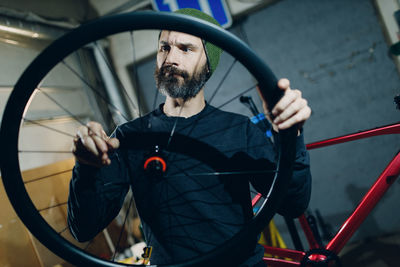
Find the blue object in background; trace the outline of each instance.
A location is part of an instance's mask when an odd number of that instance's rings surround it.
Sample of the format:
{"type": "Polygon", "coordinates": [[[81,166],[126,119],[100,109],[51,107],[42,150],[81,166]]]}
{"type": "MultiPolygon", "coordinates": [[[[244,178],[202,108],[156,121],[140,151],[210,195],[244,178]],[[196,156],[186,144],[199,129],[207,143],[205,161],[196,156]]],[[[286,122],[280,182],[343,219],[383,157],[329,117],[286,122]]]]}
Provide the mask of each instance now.
{"type": "MultiPolygon", "coordinates": [[[[270,123],[267,120],[264,113],[260,113],[255,116],[251,117],[250,119],[252,123],[257,124],[260,122],[265,120],[268,124],[270,127],[270,123]]],[[[269,130],[268,128],[265,133],[268,138],[271,138],[272,136],[273,135],[271,130],[269,126],[269,130]]]]}
{"type": "Polygon", "coordinates": [[[173,12],[179,9],[186,8],[192,8],[200,10],[209,15],[213,17],[220,23],[222,27],[226,28],[230,27],[232,23],[232,19],[228,8],[225,0],[152,0],[151,2],[154,10],[161,11],[173,12]]]}

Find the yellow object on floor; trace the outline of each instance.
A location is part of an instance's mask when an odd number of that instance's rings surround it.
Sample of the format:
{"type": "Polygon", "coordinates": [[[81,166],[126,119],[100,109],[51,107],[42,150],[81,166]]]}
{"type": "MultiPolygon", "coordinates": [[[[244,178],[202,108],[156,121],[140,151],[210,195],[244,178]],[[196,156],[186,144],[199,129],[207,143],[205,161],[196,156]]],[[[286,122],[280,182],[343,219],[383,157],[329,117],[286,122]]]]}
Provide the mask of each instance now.
{"type": "MultiPolygon", "coordinates": [[[[274,247],[283,248],[287,248],[287,247],[280,234],[273,220],[271,220],[268,226],[264,230],[261,234],[260,238],[258,242],[259,243],[263,245],[266,245],[274,247]]],[[[272,255],[265,253],[265,256],[270,257],[272,257],[272,255]]]]}

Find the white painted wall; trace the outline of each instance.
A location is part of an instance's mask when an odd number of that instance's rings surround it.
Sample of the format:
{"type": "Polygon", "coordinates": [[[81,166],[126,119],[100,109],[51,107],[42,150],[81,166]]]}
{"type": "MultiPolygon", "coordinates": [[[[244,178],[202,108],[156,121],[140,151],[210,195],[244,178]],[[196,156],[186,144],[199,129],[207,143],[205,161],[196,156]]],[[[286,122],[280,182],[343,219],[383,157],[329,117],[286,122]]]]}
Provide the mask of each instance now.
{"type": "MultiPolygon", "coordinates": [[[[26,111],[25,117],[29,120],[35,120],[48,127],[54,128],[73,135],[80,124],[72,119],[70,115],[53,101],[48,98],[42,91],[61,104],[65,108],[84,120],[92,113],[86,94],[82,89],[83,87],[82,81],[79,79],[63,65],[59,65],[51,71],[41,84],[41,91],[37,90],[36,94],[32,98],[29,108],[26,111]]],[[[39,52],[27,48],[0,43],[0,56],[2,60],[0,64],[0,117],[2,118],[5,105],[14,85],[26,67],[34,58],[39,52]]],[[[20,137],[20,150],[36,150],[53,151],[57,150],[70,151],[71,147],[72,138],[31,123],[24,123],[21,130],[20,137]]],[[[52,163],[72,156],[72,153],[21,153],[20,158],[21,169],[24,170],[52,163]]],[[[65,61],[75,69],[81,71],[74,56],[65,61]]]]}
{"type": "MultiPolygon", "coordinates": [[[[43,81],[41,87],[44,91],[59,102],[68,110],[86,120],[92,112],[81,80],[64,66],[60,65],[55,67],[43,81]]],[[[37,47],[33,48],[29,43],[12,44],[12,42],[7,43],[7,35],[3,35],[0,44],[0,94],[0,119],[2,118],[4,109],[8,98],[12,91],[15,84],[25,69],[30,63],[40,52],[37,47]]],[[[71,119],[71,116],[42,93],[38,92],[32,100],[31,105],[27,110],[26,118],[30,120],[39,120],[42,125],[64,131],[73,136],[79,123],[71,119]]],[[[31,123],[23,123],[19,142],[21,146],[19,150],[55,150],[70,151],[72,138],[31,123]]],[[[24,170],[52,163],[72,156],[72,153],[21,153],[20,161],[21,169],[24,170]]],[[[42,15],[47,6],[47,12],[55,7],[47,1],[40,1],[33,7],[26,1],[1,1],[0,8],[5,8],[21,13],[28,13],[33,11],[42,15]],[[26,10],[26,8],[32,8],[32,10],[26,10]]],[[[58,8],[67,12],[76,13],[77,6],[75,1],[63,1],[58,8]],[[65,7],[71,5],[68,9],[65,7]]],[[[81,74],[81,70],[76,56],[72,56],[65,61],[81,74]]]]}

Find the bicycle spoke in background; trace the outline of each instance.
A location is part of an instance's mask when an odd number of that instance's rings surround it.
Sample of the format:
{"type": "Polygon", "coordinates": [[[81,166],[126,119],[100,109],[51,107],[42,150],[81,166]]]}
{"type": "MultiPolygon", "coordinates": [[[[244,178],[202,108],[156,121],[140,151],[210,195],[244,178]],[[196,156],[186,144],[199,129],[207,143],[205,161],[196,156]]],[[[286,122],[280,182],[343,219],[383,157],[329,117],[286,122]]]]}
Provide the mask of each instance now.
{"type": "Polygon", "coordinates": [[[171,178],[173,177],[200,176],[214,176],[219,175],[217,176],[232,175],[255,175],[271,173],[277,173],[277,171],[268,170],[265,170],[261,171],[241,171],[221,172],[212,172],[196,173],[180,174],[168,176],[165,177],[171,178]]]}
{"type": "Polygon", "coordinates": [[[63,171],[50,174],[51,175],[42,176],[28,181],[24,181],[24,184],[33,183],[31,182],[36,182],[36,181],[48,178],[62,174],[67,173],[72,171],[72,169],[68,169],[68,170],[63,171]]]}
{"type": "Polygon", "coordinates": [[[116,106],[109,102],[107,98],[100,92],[97,90],[83,77],[69,65],[64,61],[61,62],[74,74],[84,83],[97,95],[109,106],[113,108],[113,109],[117,114],[121,116],[127,121],[129,121],[129,119],[127,115],[122,113],[116,106]]]}
{"type": "MultiPolygon", "coordinates": [[[[213,99],[218,92],[228,75],[231,71],[233,67],[237,61],[237,59],[235,58],[225,74],[221,80],[213,93],[213,94],[209,100],[209,105],[213,99]]],[[[196,126],[197,124],[198,118],[192,125],[192,129],[189,131],[188,136],[189,136],[196,126]]],[[[211,114],[207,114],[204,116],[200,118],[203,118],[207,116],[211,114]]],[[[242,93],[242,94],[237,97],[239,97],[243,94],[247,92],[247,89],[246,91],[242,93]]],[[[227,104],[231,102],[231,101],[227,103],[225,104],[227,104]]],[[[234,100],[233,98],[232,102],[234,100]]],[[[220,107],[222,107],[221,105],[220,107]]],[[[211,111],[210,113],[212,113],[211,111]]]]}
{"type": "Polygon", "coordinates": [[[67,202],[62,202],[64,203],[61,203],[47,207],[46,208],[38,209],[38,212],[40,212],[48,210],[52,208],[58,207],[62,206],[67,205],[67,202]]]}
{"type": "MultiPolygon", "coordinates": [[[[190,237],[193,235],[190,235],[190,234],[185,227],[185,226],[178,217],[181,216],[185,216],[182,214],[176,215],[178,214],[173,213],[169,205],[167,204],[168,213],[174,216],[175,219],[182,228],[184,233],[186,237],[190,237]]],[[[172,188],[179,196],[180,192],[167,180],[166,179],[168,186],[167,190],[168,192],[168,188],[172,188]]],[[[170,227],[166,229],[163,231],[171,233],[171,229],[170,227]]],[[[196,251],[199,251],[197,246],[193,241],[192,243],[194,246],[196,251]]],[[[185,201],[186,200],[184,196],[182,195],[185,201]]],[[[192,218],[191,218],[191,219],[195,220],[192,218]]],[[[171,225],[171,224],[172,223],[168,224],[171,225]]]]}
{"type": "Polygon", "coordinates": [[[60,235],[62,234],[69,229],[67,225],[66,227],[61,230],[62,231],[56,232],[60,235]]]}
{"type": "Polygon", "coordinates": [[[84,125],[86,124],[82,121],[75,115],[62,105],[56,100],[48,94],[42,90],[38,86],[37,90],[39,91],[54,103],[60,108],[64,111],[71,117],[82,125],[84,125]]]}
{"type": "MultiPolygon", "coordinates": [[[[224,200],[220,198],[220,196],[208,190],[216,186],[218,186],[218,184],[213,185],[208,187],[206,187],[197,180],[197,179],[191,176],[194,174],[189,174],[184,170],[177,165],[173,163],[172,163],[179,171],[183,172],[184,176],[192,181],[202,188],[199,189],[203,190],[207,190],[207,192],[219,201],[223,203],[225,201],[224,200]]],[[[173,201],[177,198],[182,196],[185,201],[185,203],[193,202],[194,201],[198,202],[201,200],[192,200],[190,201],[183,197],[183,194],[179,194],[178,190],[174,187],[168,182],[167,181],[167,185],[171,186],[174,191],[178,193],[178,195],[174,197],[170,198],[166,197],[169,201],[173,201]]],[[[165,206],[166,205],[170,207],[175,206],[173,205],[168,204],[168,202],[162,202],[164,203],[159,203],[159,207],[165,206]]],[[[222,222],[214,221],[208,221],[208,223],[213,224],[221,223],[222,222]]],[[[164,178],[171,178],[176,176],[174,175],[170,175],[172,176],[167,176],[164,178]]],[[[237,224],[233,224],[231,225],[235,225],[237,224]]]]}
{"type": "MultiPolygon", "coordinates": [[[[177,214],[173,212],[169,208],[173,206],[168,204],[168,202],[164,202],[163,204],[169,209],[169,213],[174,215],[180,225],[190,225],[189,223],[185,224],[181,223],[176,216],[178,216],[191,219],[198,222],[198,218],[194,218],[186,215],[184,214],[177,214]]],[[[174,185],[167,180],[166,181],[170,188],[174,190],[177,194],[181,196],[185,202],[185,204],[193,202],[203,202],[201,201],[196,199],[188,200],[188,199],[184,197],[184,193],[180,192],[174,185]]],[[[211,225],[216,224],[234,225],[241,225],[241,223],[223,222],[220,220],[214,220],[210,221],[209,219],[205,219],[201,215],[200,217],[204,219],[202,221],[207,223],[211,225]]],[[[191,237],[193,236],[186,232],[186,230],[185,229],[186,235],[187,236],[191,237]]]]}
{"type": "Polygon", "coordinates": [[[159,95],[159,91],[157,88],[156,91],[153,103],[152,110],[155,110],[156,108],[157,100],[159,95]]]}
{"type": "Polygon", "coordinates": [[[233,62],[231,64],[227,71],[224,75],[223,77],[214,91],[208,102],[210,103],[208,104],[210,104],[220,89],[223,83],[224,82],[231,71],[233,67],[237,61],[236,57],[233,62]]]}
{"type": "Polygon", "coordinates": [[[177,126],[178,121],[180,117],[185,103],[184,102],[180,108],[178,115],[175,120],[174,123],[173,127],[170,134],[169,138],[167,142],[166,148],[165,149],[167,150],[169,146],[169,145],[171,142],[177,126]]]}
{"type": "Polygon", "coordinates": [[[256,88],[257,85],[253,85],[247,89],[239,94],[235,96],[229,100],[217,107],[219,109],[224,106],[230,103],[244,94],[247,93],[252,90],[256,88]]]}
{"type": "MultiPolygon", "coordinates": [[[[187,126],[181,129],[183,130],[191,126],[192,127],[187,135],[187,136],[191,136],[190,135],[195,128],[199,119],[203,119],[208,116],[209,116],[220,108],[230,103],[244,94],[256,88],[256,85],[253,85],[244,91],[230,99],[224,103],[222,104],[214,110],[203,115],[204,116],[199,116],[192,124],[187,126]]],[[[176,126],[179,116],[178,116],[175,121],[174,126],[169,139],[168,142],[166,149],[167,150],[169,144],[172,139],[173,134],[175,130],[176,126]]],[[[171,160],[168,156],[167,160],[169,160],[174,161],[175,157],[174,155],[171,160]]]]}
{"type": "Polygon", "coordinates": [[[111,260],[114,261],[116,256],[117,250],[118,252],[120,242],[122,237],[123,230],[128,219],[128,218],[133,201],[133,195],[130,199],[130,200],[125,216],[124,221],[121,227],[121,231],[120,231],[119,235],[114,251],[113,255],[111,260]]]}
{"type": "Polygon", "coordinates": [[[134,84],[136,88],[134,88],[137,93],[137,104],[139,117],[142,117],[141,110],[141,96],[139,92],[138,85],[139,87],[138,80],[136,64],[136,57],[135,48],[134,44],[133,31],[130,31],[130,37],[132,52],[132,73],[133,71],[132,76],[134,80],[134,84]]]}
{"type": "Polygon", "coordinates": [[[86,251],[86,249],[87,251],[89,247],[94,241],[94,239],[91,239],[82,250],[86,251]]]}
{"type": "MultiPolygon", "coordinates": [[[[186,129],[187,128],[192,127],[187,135],[188,136],[190,136],[191,132],[194,130],[198,120],[203,119],[209,116],[222,107],[230,103],[244,94],[256,88],[256,85],[252,85],[252,86],[235,96],[219,106],[214,110],[203,115],[204,116],[199,116],[193,123],[181,129],[182,130],[186,129]]],[[[204,135],[203,137],[205,137],[204,135]]]]}
{"type": "Polygon", "coordinates": [[[126,88],[119,77],[119,76],[115,70],[112,66],[110,61],[103,51],[104,50],[100,48],[98,43],[96,40],[95,45],[98,50],[100,55],[101,55],[109,70],[113,75],[115,77],[116,77],[117,82],[122,90],[123,94],[127,97],[128,101],[132,106],[134,108],[136,108],[136,107],[131,97],[129,95],[126,88]]]}
{"type": "Polygon", "coordinates": [[[74,138],[75,136],[70,134],[70,133],[65,132],[48,126],[40,123],[36,121],[24,118],[22,119],[25,121],[39,126],[50,130],[67,136],[70,137],[74,138]]]}
{"type": "Polygon", "coordinates": [[[239,27],[239,31],[242,38],[241,39],[250,47],[251,47],[250,44],[247,34],[243,27],[243,23],[244,22],[240,23],[238,29],[239,27]]]}
{"type": "MultiPolygon", "coordinates": [[[[202,184],[196,179],[190,176],[193,174],[188,174],[185,169],[180,168],[180,166],[174,163],[177,161],[175,161],[170,163],[181,172],[183,173],[185,177],[187,177],[193,181],[195,183],[201,187],[203,188],[201,189],[206,189],[203,184],[202,184]]],[[[218,197],[220,196],[216,194],[215,194],[211,191],[209,191],[209,193],[219,200],[222,201],[222,199],[218,197]]],[[[175,175],[170,175],[172,176],[166,176],[166,178],[169,177],[175,177],[175,175]]],[[[194,167],[196,167],[195,165],[194,167]]]]}
{"type": "Polygon", "coordinates": [[[42,150],[18,150],[18,153],[45,153],[43,154],[48,153],[55,153],[66,154],[70,154],[73,152],[69,151],[58,151],[42,150]]]}
{"type": "MultiPolygon", "coordinates": [[[[85,79],[67,63],[63,62],[66,67],[85,84],[106,103],[111,107],[119,114],[127,120],[127,116],[125,116],[120,112],[118,108],[108,101],[104,95],[97,90],[85,79]]],[[[81,125],[85,125],[85,123],[62,104],[53,97],[46,92],[40,88],[36,88],[40,92],[62,110],[81,125]]],[[[34,124],[40,127],[42,127],[51,131],[59,133],[68,137],[74,138],[75,136],[62,130],[59,130],[50,126],[44,125],[41,121],[43,120],[32,120],[27,118],[23,118],[23,122],[34,124]]],[[[66,173],[70,173],[72,169],[60,172],[55,172],[49,175],[43,176],[24,182],[25,185],[49,178],[66,173]]],[[[62,151],[40,150],[41,149],[36,150],[22,149],[17,152],[22,153],[59,153],[71,154],[71,151],[62,151]]],[[[46,207],[37,209],[39,213],[47,212],[53,209],[67,205],[67,201],[62,203],[54,203],[46,207]]],[[[64,227],[61,231],[57,231],[60,235],[64,233],[68,230],[68,227],[64,227]]],[[[86,246],[83,250],[87,250],[94,241],[92,239],[86,246]]],[[[119,240],[121,239],[121,232],[119,240]]],[[[109,65],[109,61],[107,64],[109,65]]]]}

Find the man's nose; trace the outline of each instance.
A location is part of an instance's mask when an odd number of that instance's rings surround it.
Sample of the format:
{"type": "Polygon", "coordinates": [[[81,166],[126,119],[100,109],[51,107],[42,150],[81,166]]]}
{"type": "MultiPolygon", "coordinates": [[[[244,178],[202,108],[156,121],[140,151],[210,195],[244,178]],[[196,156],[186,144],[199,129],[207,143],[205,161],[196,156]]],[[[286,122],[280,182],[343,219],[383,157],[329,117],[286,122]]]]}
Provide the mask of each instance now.
{"type": "Polygon", "coordinates": [[[178,52],[176,48],[171,48],[166,57],[165,63],[169,65],[179,66],[179,59],[180,57],[178,52]]]}

